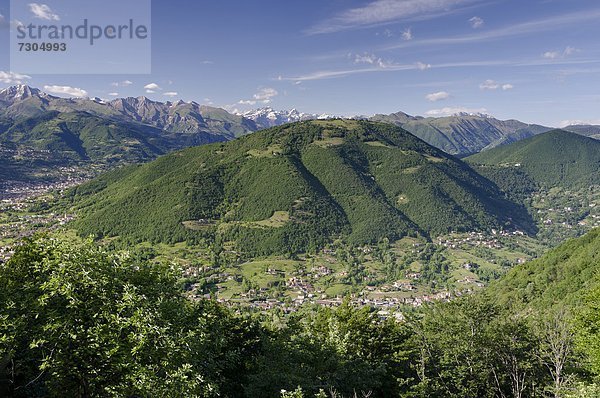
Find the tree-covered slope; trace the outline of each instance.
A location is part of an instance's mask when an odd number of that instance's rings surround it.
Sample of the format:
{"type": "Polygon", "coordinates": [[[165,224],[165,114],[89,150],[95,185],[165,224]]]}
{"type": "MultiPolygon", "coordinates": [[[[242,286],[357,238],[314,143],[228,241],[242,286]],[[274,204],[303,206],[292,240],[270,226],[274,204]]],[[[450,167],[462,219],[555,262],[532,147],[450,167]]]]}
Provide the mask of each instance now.
{"type": "Polygon", "coordinates": [[[600,183],[600,141],[562,130],[555,130],[511,144],[485,151],[469,157],[465,160],[472,164],[520,170],[539,185],[547,187],[559,186],[566,187],[582,187],[600,183]]]}
{"type": "Polygon", "coordinates": [[[139,124],[107,120],[84,112],[59,113],[58,111],[52,111],[28,118],[13,124],[4,131],[0,131],[0,141],[22,145],[41,150],[51,151],[55,157],[61,156],[66,160],[89,160],[111,162],[120,160],[131,161],[139,161],[153,158],[177,147],[167,139],[161,130],[139,124]]]}
{"type": "Polygon", "coordinates": [[[392,239],[409,234],[437,234],[454,230],[484,229],[528,222],[523,209],[504,199],[496,186],[476,173],[464,163],[429,145],[403,130],[390,125],[368,122],[333,120],[304,122],[272,128],[226,143],[191,148],[164,156],[151,163],[119,170],[101,177],[72,191],[71,198],[81,214],[76,226],[83,235],[120,236],[128,240],[175,241],[186,239],[216,239],[216,243],[229,243],[246,252],[261,254],[313,250],[335,237],[341,236],[354,243],[374,242],[385,237],[392,239]]]}
{"type": "Polygon", "coordinates": [[[600,229],[596,229],[582,237],[568,241],[538,259],[516,267],[511,270],[501,279],[488,287],[486,294],[495,298],[503,304],[526,305],[539,308],[548,308],[558,303],[576,306],[582,298],[582,294],[598,284],[598,274],[600,270],[600,229]]]}

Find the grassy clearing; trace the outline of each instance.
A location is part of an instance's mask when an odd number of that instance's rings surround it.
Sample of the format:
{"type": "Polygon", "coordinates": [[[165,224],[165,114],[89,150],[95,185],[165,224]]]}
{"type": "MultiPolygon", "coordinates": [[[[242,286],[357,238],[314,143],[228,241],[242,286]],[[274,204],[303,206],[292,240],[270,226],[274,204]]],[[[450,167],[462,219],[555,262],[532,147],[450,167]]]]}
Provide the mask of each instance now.
{"type": "Polygon", "coordinates": [[[330,137],[332,138],[328,138],[314,141],[313,144],[323,148],[342,145],[344,143],[344,139],[340,137],[330,137]]]}
{"type": "Polygon", "coordinates": [[[391,147],[382,142],[378,141],[366,141],[365,144],[374,147],[378,147],[391,148],[391,147]]]}

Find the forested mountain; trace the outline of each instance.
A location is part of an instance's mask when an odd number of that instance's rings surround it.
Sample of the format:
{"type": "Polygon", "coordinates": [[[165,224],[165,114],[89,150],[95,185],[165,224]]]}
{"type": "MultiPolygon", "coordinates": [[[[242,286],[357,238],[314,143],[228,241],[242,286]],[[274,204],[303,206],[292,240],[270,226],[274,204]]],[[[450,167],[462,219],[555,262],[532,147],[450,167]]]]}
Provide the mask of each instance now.
{"type": "Polygon", "coordinates": [[[402,112],[398,112],[388,115],[377,114],[369,120],[395,124],[399,126],[434,146],[454,155],[467,155],[498,146],[508,144],[552,129],[550,128],[533,124],[528,124],[515,120],[502,121],[486,115],[460,114],[441,118],[412,116],[402,112]]]}
{"type": "Polygon", "coordinates": [[[495,185],[475,172],[464,163],[427,144],[400,128],[389,125],[362,121],[333,120],[304,122],[269,129],[226,143],[192,148],[167,155],[146,165],[129,167],[103,176],[72,191],[71,198],[82,215],[76,226],[83,235],[118,236],[131,240],[172,241],[213,237],[223,243],[231,241],[244,252],[260,254],[313,250],[333,238],[341,236],[353,243],[375,242],[385,237],[392,239],[415,234],[433,235],[454,230],[470,230],[509,227],[529,228],[528,219],[524,209],[505,199],[495,185]]]}
{"type": "MultiPolygon", "coordinates": [[[[496,148],[471,156],[466,159],[470,164],[484,165],[484,173],[487,166],[493,169],[489,172],[506,173],[524,173],[526,177],[530,179],[540,186],[548,188],[556,186],[567,187],[584,187],[600,183],[600,141],[562,130],[554,130],[512,144],[496,148]]],[[[506,176],[500,178],[507,180],[506,176]]]]}

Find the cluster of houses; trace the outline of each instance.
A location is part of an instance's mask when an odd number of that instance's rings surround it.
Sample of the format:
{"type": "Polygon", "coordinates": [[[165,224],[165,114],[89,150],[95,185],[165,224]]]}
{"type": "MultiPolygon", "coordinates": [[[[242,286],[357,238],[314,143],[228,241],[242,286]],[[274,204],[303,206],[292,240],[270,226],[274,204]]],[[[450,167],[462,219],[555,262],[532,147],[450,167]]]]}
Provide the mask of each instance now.
{"type": "Polygon", "coordinates": [[[454,249],[463,247],[466,245],[474,247],[482,247],[490,249],[503,249],[503,244],[500,238],[504,237],[523,236],[526,234],[522,231],[518,230],[511,231],[491,229],[491,233],[477,232],[471,232],[467,234],[454,237],[439,237],[436,243],[444,247],[454,249]]]}

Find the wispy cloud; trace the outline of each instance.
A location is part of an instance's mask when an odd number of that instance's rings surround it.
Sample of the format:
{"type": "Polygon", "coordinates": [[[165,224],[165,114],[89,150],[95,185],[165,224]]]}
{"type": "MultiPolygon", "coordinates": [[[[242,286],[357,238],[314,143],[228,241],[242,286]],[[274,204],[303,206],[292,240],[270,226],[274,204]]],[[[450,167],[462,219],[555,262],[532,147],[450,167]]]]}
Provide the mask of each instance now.
{"type": "Polygon", "coordinates": [[[425,97],[428,101],[435,102],[447,99],[451,96],[450,95],[449,93],[444,91],[440,91],[440,92],[431,93],[426,95],[425,97]]]}
{"type": "Polygon", "coordinates": [[[587,120],[564,120],[559,123],[559,127],[562,128],[569,126],[578,125],[600,125],[600,119],[589,119],[587,120]]]}
{"type": "Polygon", "coordinates": [[[133,84],[133,82],[128,80],[124,80],[124,81],[117,82],[113,82],[112,81],[111,86],[116,87],[124,87],[129,86],[133,84]]]}
{"type": "Polygon", "coordinates": [[[439,109],[434,109],[430,110],[425,113],[427,116],[436,117],[452,116],[454,115],[461,114],[476,115],[487,114],[487,109],[483,108],[478,108],[454,107],[446,107],[439,109]]]}
{"type": "Polygon", "coordinates": [[[403,31],[402,35],[402,39],[406,41],[412,40],[413,38],[413,36],[411,28],[407,28],[407,29],[403,31]]]}
{"type": "MultiPolygon", "coordinates": [[[[600,64],[599,60],[592,59],[586,60],[560,60],[558,61],[542,60],[538,59],[529,60],[499,60],[477,61],[463,61],[434,64],[419,62],[412,64],[403,64],[391,63],[385,67],[376,66],[364,68],[347,69],[339,70],[323,70],[296,76],[279,76],[273,80],[284,81],[292,81],[297,82],[338,78],[359,74],[416,70],[421,70],[451,68],[490,67],[499,66],[522,67],[547,66],[570,65],[600,64]]],[[[501,88],[506,91],[515,87],[511,84],[501,83],[495,88],[501,88]]]]}
{"type": "Polygon", "coordinates": [[[376,56],[375,54],[364,53],[362,54],[349,54],[349,58],[353,58],[355,64],[368,64],[377,66],[381,68],[385,68],[394,65],[390,62],[385,61],[381,58],[376,56]]]}
{"type": "Polygon", "coordinates": [[[408,71],[406,70],[425,70],[431,68],[431,65],[425,63],[420,62],[413,64],[391,64],[385,67],[376,66],[372,67],[364,68],[340,70],[331,71],[333,70],[319,71],[299,76],[287,77],[280,76],[278,80],[301,82],[304,81],[319,80],[344,77],[357,74],[381,72],[408,71]]]}
{"type": "Polygon", "coordinates": [[[484,20],[481,18],[477,16],[475,16],[471,18],[470,17],[469,21],[473,29],[481,28],[484,24],[484,20]]]}
{"type": "Polygon", "coordinates": [[[543,32],[590,21],[597,21],[600,16],[600,9],[590,10],[572,13],[520,23],[492,30],[480,31],[480,32],[467,35],[450,37],[445,37],[398,42],[392,45],[383,47],[384,50],[389,50],[413,46],[444,45],[455,45],[489,41],[511,37],[527,35],[535,33],[543,32]]]}
{"type": "Polygon", "coordinates": [[[28,4],[31,11],[36,18],[45,20],[56,21],[60,20],[60,18],[57,14],[53,12],[49,6],[45,4],[33,3],[28,4]]]}
{"type": "Polygon", "coordinates": [[[119,96],[119,93],[117,92],[111,92],[107,94],[110,96],[117,97],[119,96]]]}
{"type": "Polygon", "coordinates": [[[88,97],[88,92],[82,89],[69,86],[48,85],[44,85],[44,91],[55,94],[61,94],[76,97],[88,97]]]}
{"type": "Polygon", "coordinates": [[[172,97],[176,97],[178,94],[179,93],[172,91],[167,92],[163,93],[164,96],[172,97]]]}
{"type": "Polygon", "coordinates": [[[505,91],[508,90],[515,88],[512,84],[508,83],[499,83],[493,80],[489,79],[479,85],[480,90],[494,90],[501,89],[505,91]]]}
{"type": "Polygon", "coordinates": [[[375,0],[365,6],[346,10],[331,18],[320,22],[308,29],[306,33],[312,35],[330,33],[352,29],[375,26],[388,23],[415,18],[429,19],[446,14],[452,9],[465,4],[472,3],[476,0],[406,0],[402,1],[394,0],[375,0]]]}
{"type": "Polygon", "coordinates": [[[575,53],[581,51],[571,46],[567,46],[563,51],[548,51],[542,54],[542,57],[546,59],[558,59],[567,57],[575,53]]]}
{"type": "Polygon", "coordinates": [[[1,83],[10,84],[20,84],[24,83],[24,81],[31,79],[31,76],[26,75],[13,72],[9,71],[8,72],[2,71],[0,71],[0,81],[1,83]]]}

